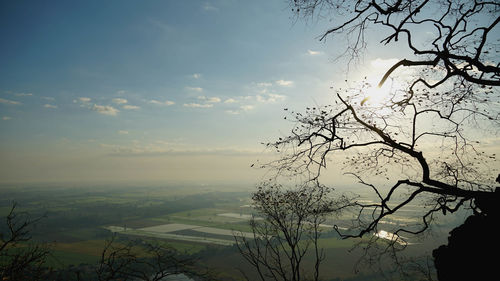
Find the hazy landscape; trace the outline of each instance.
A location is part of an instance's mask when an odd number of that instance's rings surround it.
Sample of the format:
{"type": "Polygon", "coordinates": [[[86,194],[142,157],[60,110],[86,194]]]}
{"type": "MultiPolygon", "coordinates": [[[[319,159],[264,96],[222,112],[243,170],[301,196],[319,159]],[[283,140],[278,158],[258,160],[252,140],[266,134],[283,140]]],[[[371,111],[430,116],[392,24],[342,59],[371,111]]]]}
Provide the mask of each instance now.
{"type": "MultiPolygon", "coordinates": [[[[34,227],[32,233],[34,241],[48,243],[51,253],[46,265],[61,269],[78,266],[95,264],[99,258],[106,240],[115,232],[120,240],[135,240],[154,241],[167,244],[184,253],[199,258],[199,263],[215,271],[222,280],[244,280],[239,270],[251,271],[234,246],[234,235],[243,235],[252,236],[248,221],[254,213],[251,206],[250,193],[254,191],[253,186],[193,186],[187,185],[127,187],[113,186],[62,186],[40,185],[35,186],[3,185],[0,190],[3,195],[0,200],[0,216],[5,217],[14,202],[18,202],[18,211],[33,217],[43,217],[34,227]]],[[[350,224],[350,215],[343,218],[331,218],[323,226],[324,232],[319,243],[327,252],[323,273],[323,280],[384,280],[376,269],[365,268],[359,272],[355,272],[355,265],[359,258],[359,249],[351,251],[359,239],[341,240],[333,229],[333,223],[345,230],[350,224]]],[[[417,256],[427,253],[446,241],[447,232],[453,225],[452,221],[434,230],[433,236],[420,240],[408,241],[408,254],[417,256]]],[[[399,218],[402,222],[416,219],[410,216],[399,218]]],[[[345,192],[349,192],[349,187],[340,187],[345,192]]],[[[366,196],[365,200],[369,200],[369,192],[365,192],[366,196]]]]}
{"type": "Polygon", "coordinates": [[[500,1],[464,0],[147,0],[48,0],[0,0],[0,227],[0,279],[11,281],[360,281],[425,281],[498,280],[498,246],[494,239],[500,215],[500,1]]]}

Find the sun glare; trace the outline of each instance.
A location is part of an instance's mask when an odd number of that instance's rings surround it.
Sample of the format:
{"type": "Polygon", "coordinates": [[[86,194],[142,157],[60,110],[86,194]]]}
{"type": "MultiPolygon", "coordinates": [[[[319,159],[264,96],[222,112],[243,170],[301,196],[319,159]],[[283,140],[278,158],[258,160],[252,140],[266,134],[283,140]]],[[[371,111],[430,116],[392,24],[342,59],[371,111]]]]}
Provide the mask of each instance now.
{"type": "Polygon", "coordinates": [[[381,230],[378,232],[373,234],[379,238],[394,242],[395,242],[401,245],[406,245],[407,243],[406,241],[402,239],[399,235],[383,230],[381,230]]]}
{"type": "Polygon", "coordinates": [[[387,104],[390,99],[395,88],[394,82],[392,83],[385,83],[382,87],[378,87],[378,79],[371,79],[366,83],[367,87],[364,90],[363,96],[364,96],[361,102],[362,107],[363,106],[378,107],[382,107],[387,104]]]}

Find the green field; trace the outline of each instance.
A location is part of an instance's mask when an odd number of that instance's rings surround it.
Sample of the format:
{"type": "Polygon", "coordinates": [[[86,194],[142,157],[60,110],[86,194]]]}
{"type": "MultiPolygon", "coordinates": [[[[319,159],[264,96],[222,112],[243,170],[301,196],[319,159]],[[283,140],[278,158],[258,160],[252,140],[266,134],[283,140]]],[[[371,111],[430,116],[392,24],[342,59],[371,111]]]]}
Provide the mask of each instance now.
{"type": "MultiPolygon", "coordinates": [[[[242,280],[238,268],[252,271],[234,246],[234,232],[252,232],[247,220],[252,216],[250,196],[251,188],[237,190],[228,188],[207,187],[203,189],[171,187],[137,188],[76,188],[50,187],[24,188],[0,187],[0,192],[4,195],[0,199],[0,215],[4,217],[9,212],[13,201],[18,202],[16,209],[32,218],[43,217],[32,230],[34,240],[51,245],[52,253],[46,264],[56,268],[63,268],[71,265],[94,264],[98,261],[106,241],[112,236],[112,232],[118,233],[118,244],[136,240],[165,245],[176,249],[181,253],[191,255],[199,259],[200,263],[220,273],[229,280],[242,280]]],[[[325,280],[337,278],[357,280],[358,276],[353,269],[359,256],[350,250],[359,240],[340,240],[333,231],[331,224],[336,222],[332,217],[323,228],[324,233],[318,244],[325,250],[324,272],[325,280]]]]}

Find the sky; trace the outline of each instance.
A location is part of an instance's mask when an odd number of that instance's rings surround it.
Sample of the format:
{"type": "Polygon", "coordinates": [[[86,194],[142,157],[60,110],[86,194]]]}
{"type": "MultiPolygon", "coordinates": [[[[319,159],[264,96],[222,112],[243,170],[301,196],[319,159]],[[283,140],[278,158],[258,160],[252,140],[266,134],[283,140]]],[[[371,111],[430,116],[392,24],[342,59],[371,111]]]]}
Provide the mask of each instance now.
{"type": "Polygon", "coordinates": [[[126,182],[188,182],[203,183],[224,182],[247,183],[257,182],[264,172],[249,168],[257,160],[271,157],[262,144],[288,133],[293,124],[283,119],[283,108],[301,109],[307,106],[329,102],[333,93],[330,87],[340,84],[349,74],[352,79],[375,73],[399,56],[397,51],[384,49],[369,50],[358,67],[350,68],[334,60],[343,50],[343,43],[334,41],[319,42],[318,37],[332,22],[296,21],[287,2],[282,0],[138,1],[119,0],[101,1],[0,1],[0,134],[0,183],[71,182],[75,183],[126,182]]]}

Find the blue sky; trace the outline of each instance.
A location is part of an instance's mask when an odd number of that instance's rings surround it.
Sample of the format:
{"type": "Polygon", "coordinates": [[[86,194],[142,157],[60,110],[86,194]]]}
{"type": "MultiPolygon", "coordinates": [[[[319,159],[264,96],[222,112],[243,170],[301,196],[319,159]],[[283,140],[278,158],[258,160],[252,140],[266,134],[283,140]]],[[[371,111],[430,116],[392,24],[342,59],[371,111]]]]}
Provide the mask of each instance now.
{"type": "MultiPolygon", "coordinates": [[[[327,102],[332,93],[329,87],[346,79],[347,67],[332,61],[341,52],[342,42],[319,42],[318,37],[327,27],[314,22],[295,21],[286,1],[257,0],[253,1],[223,0],[199,1],[0,1],[0,130],[0,182],[95,182],[132,181],[253,182],[262,174],[249,168],[251,163],[267,155],[260,143],[286,133],[292,125],[283,120],[285,106],[300,109],[310,105],[327,102]]],[[[353,78],[372,73],[376,59],[380,62],[390,61],[395,54],[382,49],[366,53],[364,70],[349,70],[353,78]]]]}

